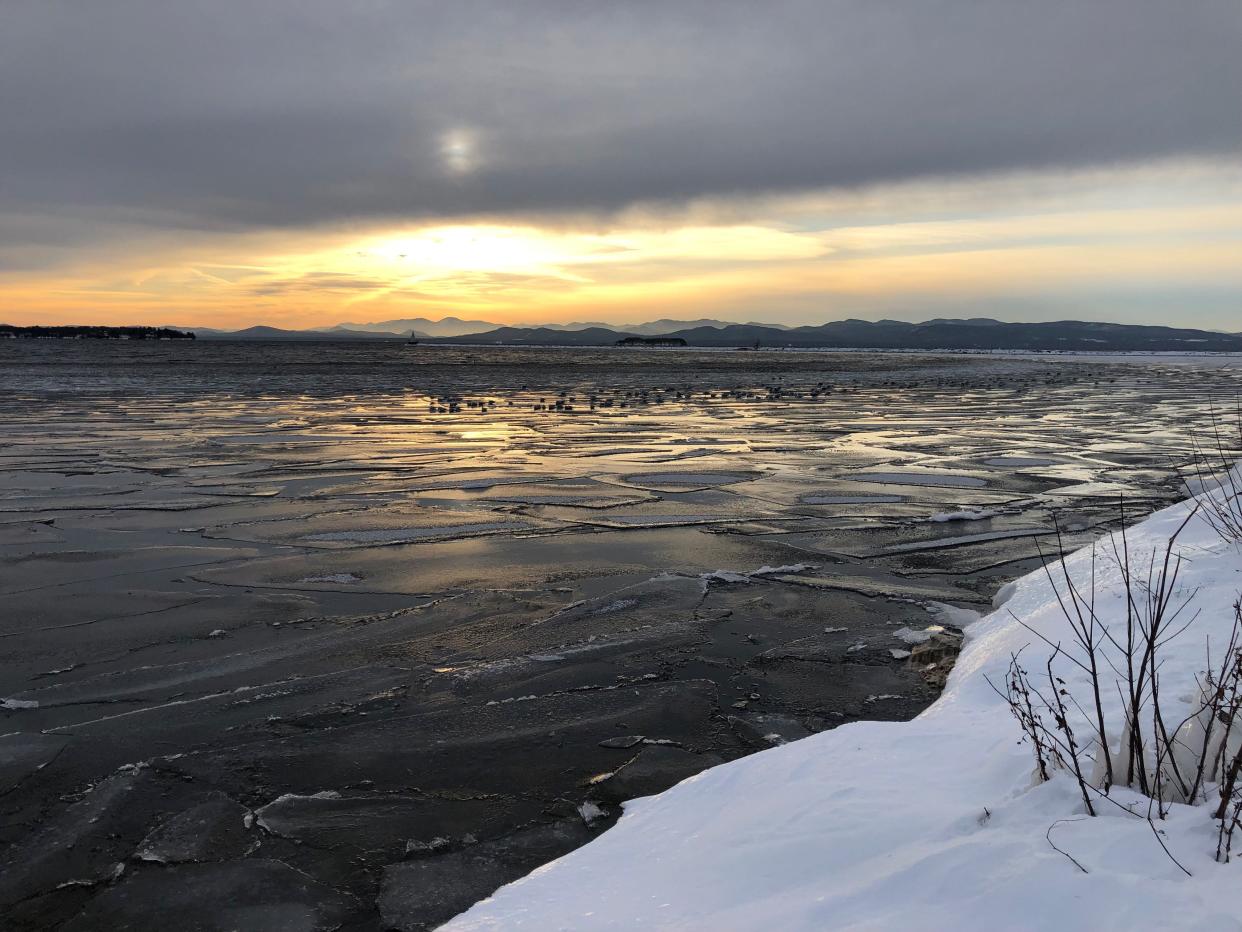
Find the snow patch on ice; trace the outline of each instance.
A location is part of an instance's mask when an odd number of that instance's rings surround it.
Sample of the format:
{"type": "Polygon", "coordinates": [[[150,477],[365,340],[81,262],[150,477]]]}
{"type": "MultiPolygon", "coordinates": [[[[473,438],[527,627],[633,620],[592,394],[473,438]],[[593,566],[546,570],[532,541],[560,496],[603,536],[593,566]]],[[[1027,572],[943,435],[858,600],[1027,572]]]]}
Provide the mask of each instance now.
{"type": "Polygon", "coordinates": [[[968,509],[956,511],[936,513],[928,517],[926,521],[938,523],[961,521],[972,521],[988,519],[997,516],[1000,512],[993,510],[973,510],[968,509]]]}
{"type": "Polygon", "coordinates": [[[752,580],[749,574],[723,570],[718,570],[708,573],[700,574],[700,578],[704,580],[705,584],[712,582],[742,584],[749,584],[752,580]]]}
{"type": "Polygon", "coordinates": [[[728,584],[748,584],[755,580],[773,576],[794,575],[817,568],[817,564],[808,564],[800,563],[774,567],[765,565],[755,570],[744,572],[738,572],[726,570],[718,570],[708,573],[700,574],[699,578],[704,580],[705,586],[713,582],[728,584]]]}
{"type": "Polygon", "coordinates": [[[596,616],[609,614],[627,609],[635,606],[639,603],[637,599],[619,599],[594,610],[591,614],[596,616]]]}

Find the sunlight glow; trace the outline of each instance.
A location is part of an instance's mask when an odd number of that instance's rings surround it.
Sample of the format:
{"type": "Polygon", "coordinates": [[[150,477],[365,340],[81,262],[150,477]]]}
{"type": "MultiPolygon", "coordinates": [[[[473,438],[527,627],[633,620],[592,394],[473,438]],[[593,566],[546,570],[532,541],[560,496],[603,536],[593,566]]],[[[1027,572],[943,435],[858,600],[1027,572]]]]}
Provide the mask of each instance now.
{"type": "MultiPolygon", "coordinates": [[[[1242,290],[1242,188],[1235,164],[1192,171],[1179,166],[1084,178],[991,180],[907,186],[834,201],[828,193],[689,207],[679,215],[642,212],[609,218],[535,217],[343,230],[271,230],[244,236],[187,236],[182,240],[108,243],[93,254],[72,254],[63,265],[19,273],[0,267],[0,299],[10,307],[12,322],[124,322],[233,328],[261,322],[288,328],[331,326],[341,322],[452,315],[508,324],[606,320],[621,323],[664,317],[817,322],[848,316],[1002,316],[1009,305],[1052,319],[1090,312],[1103,319],[1135,319],[1135,301],[1145,300],[1150,321],[1166,320],[1165,295],[1193,296],[1200,316],[1185,323],[1235,329],[1236,301],[1242,290]]],[[[446,153],[477,158],[473,136],[446,137],[446,153]]]]}
{"type": "Polygon", "coordinates": [[[755,226],[687,227],[669,230],[624,230],[604,232],[548,231],[532,227],[478,226],[435,227],[397,236],[388,235],[362,243],[356,253],[390,267],[405,268],[407,274],[425,276],[442,272],[463,271],[544,276],[575,281],[589,281],[589,275],[568,272],[568,268],[663,261],[748,262],[813,258],[829,251],[819,235],[755,226]]]}
{"type": "Polygon", "coordinates": [[[442,271],[484,271],[531,274],[553,274],[556,266],[574,261],[582,254],[574,252],[575,242],[563,242],[533,229],[479,226],[456,226],[429,229],[409,235],[382,238],[362,244],[360,253],[394,270],[412,274],[442,271]]]}

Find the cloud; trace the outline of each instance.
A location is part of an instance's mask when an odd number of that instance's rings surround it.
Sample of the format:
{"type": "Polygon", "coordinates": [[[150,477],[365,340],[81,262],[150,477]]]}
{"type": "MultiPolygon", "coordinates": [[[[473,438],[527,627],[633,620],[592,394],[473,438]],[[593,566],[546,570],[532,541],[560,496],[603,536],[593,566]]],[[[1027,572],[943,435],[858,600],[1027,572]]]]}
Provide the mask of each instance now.
{"type": "Polygon", "coordinates": [[[643,204],[875,184],[909,179],[1236,153],[1242,146],[1237,93],[1242,84],[1242,10],[1234,0],[1039,0],[810,0],[762,4],[722,0],[583,4],[574,0],[428,2],[221,0],[117,0],[104,4],[48,0],[6,5],[0,37],[0,219],[7,239],[35,227],[31,217],[91,215],[91,229],[105,235],[109,219],[156,228],[223,231],[548,212],[613,212],[643,204]]]}

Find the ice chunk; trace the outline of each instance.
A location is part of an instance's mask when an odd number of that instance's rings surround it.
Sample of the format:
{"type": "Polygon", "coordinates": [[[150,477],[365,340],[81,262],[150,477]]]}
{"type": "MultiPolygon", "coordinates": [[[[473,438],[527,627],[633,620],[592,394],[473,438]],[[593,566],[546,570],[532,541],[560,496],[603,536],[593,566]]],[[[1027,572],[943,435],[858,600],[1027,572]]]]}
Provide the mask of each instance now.
{"type": "Polygon", "coordinates": [[[708,584],[712,582],[742,584],[749,584],[752,580],[748,574],[724,570],[717,570],[710,573],[701,574],[701,578],[708,584]]]}
{"type": "Polygon", "coordinates": [[[578,811],[585,823],[589,825],[606,815],[605,811],[597,804],[594,801],[588,800],[578,806],[578,811]]]}
{"type": "Polygon", "coordinates": [[[946,603],[937,601],[930,601],[925,604],[926,609],[938,618],[942,622],[951,626],[964,629],[978,620],[982,615],[978,612],[970,609],[962,608],[946,603]]]}
{"type": "Polygon", "coordinates": [[[108,888],[88,902],[82,912],[61,928],[75,932],[95,932],[102,929],[268,929],[327,930],[341,927],[350,912],[350,902],[341,894],[282,862],[257,858],[246,858],[219,863],[178,865],[157,871],[135,872],[123,882],[108,888]]]}
{"type": "Polygon", "coordinates": [[[766,565],[752,571],[740,572],[721,570],[699,575],[707,583],[716,582],[725,583],[748,584],[755,579],[761,579],[765,577],[798,574],[815,568],[816,564],[806,564],[800,563],[775,567],[766,565]]]}
{"type": "Polygon", "coordinates": [[[987,532],[939,538],[892,545],[883,548],[884,552],[889,554],[925,551],[1007,539],[1039,536],[1051,533],[1047,528],[1028,527],[1002,531],[987,532]]]}
{"type": "Polygon", "coordinates": [[[754,577],[802,573],[817,567],[817,564],[799,563],[774,567],[766,565],[756,570],[752,571],[747,575],[754,577]]]}
{"type": "Polygon", "coordinates": [[[847,477],[858,481],[887,484],[922,486],[937,486],[971,488],[985,487],[988,481],[980,477],[957,474],[925,472],[860,472],[847,477]]]}
{"type": "Polygon", "coordinates": [[[139,846],[134,856],[139,860],[165,864],[200,861],[221,860],[242,855],[249,844],[246,822],[249,812],[244,806],[222,794],[212,794],[211,798],[168,819],[149,834],[139,846]]]}
{"type": "Polygon", "coordinates": [[[928,629],[920,630],[916,630],[909,627],[903,627],[893,632],[893,636],[907,644],[913,645],[927,642],[932,637],[932,631],[928,629]]]}
{"type": "Polygon", "coordinates": [[[638,486],[667,487],[682,487],[699,488],[734,484],[757,478],[759,474],[750,472],[704,472],[700,473],[684,472],[655,472],[653,473],[633,474],[622,477],[625,481],[638,486]]]}
{"type": "Polygon", "coordinates": [[[529,522],[507,521],[466,524],[382,529],[357,529],[320,533],[306,536],[303,540],[315,542],[337,542],[395,544],[431,539],[459,538],[508,530],[522,530],[531,528],[529,522]]]}

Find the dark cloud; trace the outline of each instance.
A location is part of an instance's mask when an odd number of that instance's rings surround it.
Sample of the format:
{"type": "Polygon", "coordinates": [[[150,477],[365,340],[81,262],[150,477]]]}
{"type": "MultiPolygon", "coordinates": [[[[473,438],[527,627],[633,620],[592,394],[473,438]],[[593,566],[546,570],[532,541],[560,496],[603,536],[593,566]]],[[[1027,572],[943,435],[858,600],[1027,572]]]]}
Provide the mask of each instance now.
{"type": "Polygon", "coordinates": [[[18,214],[150,216],[153,223],[193,229],[238,229],[371,219],[541,211],[608,211],[639,202],[889,181],[915,177],[1239,152],[1242,143],[1242,6],[1235,0],[823,0],[731,3],[727,0],[484,2],[157,0],[9,0],[0,9],[0,206],[6,238],[21,230],[18,214]]]}

